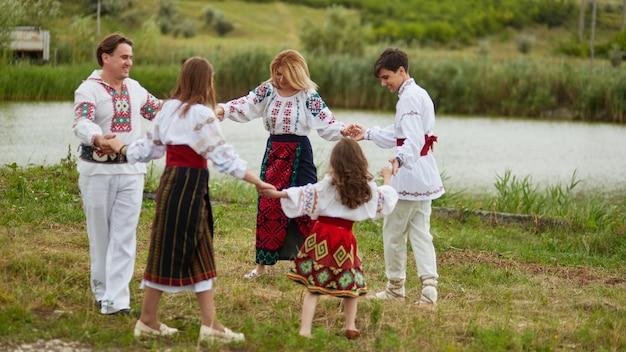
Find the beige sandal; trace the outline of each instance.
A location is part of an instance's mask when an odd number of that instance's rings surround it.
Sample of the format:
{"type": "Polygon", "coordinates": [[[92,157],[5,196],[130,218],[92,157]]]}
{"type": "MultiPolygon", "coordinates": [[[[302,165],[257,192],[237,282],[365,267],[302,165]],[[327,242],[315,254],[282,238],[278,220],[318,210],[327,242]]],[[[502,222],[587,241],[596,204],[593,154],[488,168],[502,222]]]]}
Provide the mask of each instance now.
{"type": "Polygon", "coordinates": [[[422,290],[420,298],[415,304],[423,308],[435,308],[438,297],[437,286],[437,279],[433,277],[422,278],[422,290]]]}

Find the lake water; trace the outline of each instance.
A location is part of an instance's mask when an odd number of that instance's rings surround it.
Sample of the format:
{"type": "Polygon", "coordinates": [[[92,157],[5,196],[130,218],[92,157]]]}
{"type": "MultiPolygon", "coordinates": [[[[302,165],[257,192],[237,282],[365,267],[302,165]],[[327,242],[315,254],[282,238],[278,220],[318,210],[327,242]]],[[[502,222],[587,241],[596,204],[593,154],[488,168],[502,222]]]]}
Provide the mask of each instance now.
{"type": "MultiPolygon", "coordinates": [[[[518,178],[529,176],[535,185],[542,186],[568,182],[576,171],[577,179],[585,181],[578,187],[605,190],[626,189],[626,125],[596,124],[571,122],[501,119],[494,118],[438,116],[435,133],[440,138],[433,150],[448,190],[486,191],[493,190],[493,183],[509,169],[518,178]]],[[[68,148],[76,157],[78,143],[71,130],[73,119],[73,104],[68,102],[21,103],[0,103],[0,122],[3,127],[0,131],[0,165],[16,163],[22,167],[31,164],[44,165],[56,164],[68,155],[68,148]]],[[[258,119],[245,124],[226,121],[220,123],[226,139],[249,164],[250,169],[258,173],[267,135],[258,119]]],[[[393,112],[362,112],[334,110],[337,120],[347,123],[358,123],[366,127],[377,125],[386,126],[393,122],[393,112]]],[[[387,164],[387,160],[394,155],[392,150],[379,149],[372,142],[362,141],[361,145],[369,159],[371,172],[375,172],[387,164]]],[[[316,163],[325,170],[333,143],[322,139],[314,133],[310,137],[315,153],[316,163]]],[[[155,163],[158,169],[164,164],[160,161],[155,163]]],[[[147,120],[144,129],[148,126],[147,120]]]]}

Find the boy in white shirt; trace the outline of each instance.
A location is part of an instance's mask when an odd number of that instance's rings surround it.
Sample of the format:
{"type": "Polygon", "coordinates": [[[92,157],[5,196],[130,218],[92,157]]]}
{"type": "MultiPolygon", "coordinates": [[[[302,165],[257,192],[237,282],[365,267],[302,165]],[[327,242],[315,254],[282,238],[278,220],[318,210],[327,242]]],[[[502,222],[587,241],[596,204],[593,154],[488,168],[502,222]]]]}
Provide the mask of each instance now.
{"type": "Polygon", "coordinates": [[[417,266],[418,275],[422,283],[422,294],[416,304],[424,306],[433,306],[437,301],[437,289],[438,277],[435,251],[430,230],[431,202],[445,193],[442,181],[434,156],[429,152],[437,138],[433,133],[435,122],[434,104],[428,93],[409,76],[409,62],[407,54],[400,49],[388,48],[380,55],[374,66],[374,75],[380,79],[382,86],[386,87],[393,93],[398,92],[399,98],[394,123],[384,128],[376,126],[365,130],[359,126],[354,127],[360,130],[355,140],[370,140],[383,149],[396,147],[396,155],[390,161],[393,166],[392,186],[398,191],[399,200],[393,212],[385,217],[383,228],[384,254],[388,282],[385,290],[374,295],[380,299],[405,299],[405,289],[407,254],[407,235],[412,246],[417,266]]]}

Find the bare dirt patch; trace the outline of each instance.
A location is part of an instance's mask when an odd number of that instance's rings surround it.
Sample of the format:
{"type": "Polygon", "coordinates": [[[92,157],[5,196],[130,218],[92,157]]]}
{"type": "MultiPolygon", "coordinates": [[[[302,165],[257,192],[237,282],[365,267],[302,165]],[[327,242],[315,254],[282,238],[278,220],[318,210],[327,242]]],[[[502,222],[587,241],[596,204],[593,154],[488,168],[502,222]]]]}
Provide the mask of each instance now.
{"type": "Polygon", "coordinates": [[[479,253],[468,250],[462,249],[461,250],[449,251],[441,253],[437,258],[441,266],[457,266],[462,265],[466,266],[472,263],[479,264],[488,264],[506,270],[516,270],[525,274],[548,276],[567,282],[571,285],[620,285],[626,287],[626,279],[621,276],[617,271],[607,270],[600,268],[562,266],[557,264],[551,265],[543,265],[535,263],[525,263],[510,259],[498,254],[479,252],[479,253]]]}

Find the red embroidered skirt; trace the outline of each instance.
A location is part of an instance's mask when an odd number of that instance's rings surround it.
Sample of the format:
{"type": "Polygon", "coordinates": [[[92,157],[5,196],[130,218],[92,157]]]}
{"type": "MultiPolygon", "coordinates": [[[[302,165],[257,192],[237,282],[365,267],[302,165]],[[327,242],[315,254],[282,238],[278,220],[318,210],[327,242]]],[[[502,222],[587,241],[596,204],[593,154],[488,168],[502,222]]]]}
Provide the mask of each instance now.
{"type": "Polygon", "coordinates": [[[367,293],[367,288],[363,272],[361,268],[361,261],[357,252],[357,242],[351,228],[336,225],[326,222],[318,221],[314,226],[311,234],[306,239],[295,260],[295,265],[287,275],[288,278],[307,287],[309,292],[347,298],[358,297],[367,293]]]}

